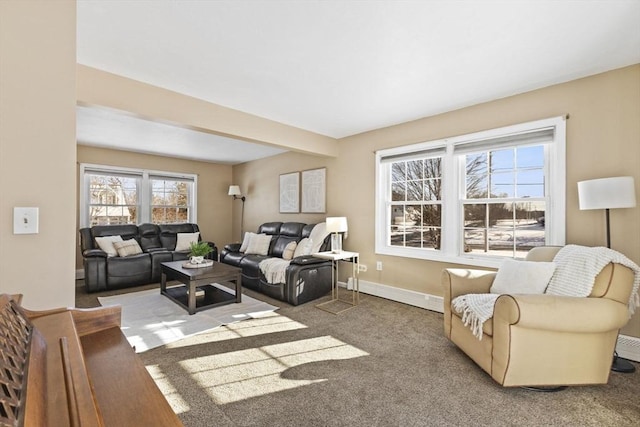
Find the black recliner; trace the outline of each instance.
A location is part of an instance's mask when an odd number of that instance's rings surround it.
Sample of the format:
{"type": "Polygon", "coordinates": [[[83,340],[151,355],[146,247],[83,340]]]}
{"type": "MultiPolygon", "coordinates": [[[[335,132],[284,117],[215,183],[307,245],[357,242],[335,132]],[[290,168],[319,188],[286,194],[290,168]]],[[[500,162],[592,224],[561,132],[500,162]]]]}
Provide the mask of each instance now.
{"type": "MultiPolygon", "coordinates": [[[[161,263],[188,259],[189,251],[175,251],[178,233],[191,233],[200,231],[198,225],[192,223],[178,224],[105,225],[79,229],[83,259],[85,289],[89,292],[94,292],[136,286],[144,284],[159,282],[161,274],[161,263]],[[123,240],[135,239],[142,249],[143,253],[124,257],[108,257],[106,253],[100,249],[96,243],[95,238],[120,235],[123,240]]],[[[217,259],[219,253],[214,243],[208,242],[214,251],[207,256],[211,259],[217,259]]]]}
{"type": "MultiPolygon", "coordinates": [[[[246,254],[239,251],[241,243],[226,244],[220,255],[220,262],[242,268],[242,286],[248,288],[293,305],[298,305],[318,298],[327,294],[331,290],[332,270],[332,262],[309,255],[301,256],[292,259],[286,270],[284,283],[268,283],[258,264],[265,259],[274,257],[281,258],[286,246],[292,241],[298,242],[304,238],[309,237],[315,225],[295,222],[269,222],[261,225],[256,233],[271,235],[271,240],[268,255],[246,254]]],[[[330,249],[330,236],[326,236],[319,251],[326,251],[330,249]]]]}

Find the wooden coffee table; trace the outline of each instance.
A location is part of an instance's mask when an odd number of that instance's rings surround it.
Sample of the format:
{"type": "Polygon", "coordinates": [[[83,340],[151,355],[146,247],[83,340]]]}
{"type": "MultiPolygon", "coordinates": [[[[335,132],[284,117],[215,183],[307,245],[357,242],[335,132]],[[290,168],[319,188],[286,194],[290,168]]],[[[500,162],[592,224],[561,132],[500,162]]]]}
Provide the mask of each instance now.
{"type": "Polygon", "coordinates": [[[186,261],[161,262],[161,283],[160,292],[187,310],[190,315],[199,311],[234,302],[241,303],[241,269],[215,261],[212,266],[199,268],[184,268],[183,265],[186,261]],[[168,279],[180,281],[185,285],[167,288],[166,284],[168,279]],[[234,294],[218,288],[213,283],[236,288],[234,294]],[[203,296],[196,296],[196,291],[203,291],[203,296]]]}

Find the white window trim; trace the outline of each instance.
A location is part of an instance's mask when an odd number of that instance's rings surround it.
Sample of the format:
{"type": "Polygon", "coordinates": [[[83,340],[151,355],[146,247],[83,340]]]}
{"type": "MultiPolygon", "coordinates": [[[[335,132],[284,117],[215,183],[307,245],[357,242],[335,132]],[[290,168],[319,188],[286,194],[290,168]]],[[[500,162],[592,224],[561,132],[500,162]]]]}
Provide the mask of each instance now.
{"type": "Polygon", "coordinates": [[[89,227],[89,220],[88,201],[90,200],[89,191],[89,185],[87,172],[99,172],[107,174],[126,174],[139,176],[141,180],[138,190],[139,198],[137,207],[140,213],[138,217],[138,224],[151,222],[150,201],[151,187],[150,176],[183,179],[193,181],[191,192],[189,196],[192,202],[189,221],[193,223],[197,223],[197,190],[198,176],[195,174],[190,174],[153,170],[140,169],[93,164],[80,163],[80,217],[79,222],[81,227],[89,227]],[[147,188],[143,192],[143,187],[147,188]]]}
{"type": "Polygon", "coordinates": [[[145,192],[144,197],[146,199],[145,204],[146,218],[151,219],[151,210],[152,206],[150,197],[153,191],[152,179],[159,179],[166,178],[180,180],[185,180],[193,183],[188,193],[189,201],[193,201],[193,203],[190,207],[190,222],[197,223],[196,199],[195,195],[197,194],[197,175],[190,175],[170,173],[154,171],[146,171],[147,192],[145,192]]]}
{"type": "Polygon", "coordinates": [[[499,267],[503,258],[471,253],[461,255],[460,221],[462,214],[462,207],[460,190],[464,169],[456,164],[457,159],[453,152],[455,146],[534,130],[553,127],[555,131],[553,143],[545,144],[545,153],[549,160],[545,164],[545,194],[551,195],[546,208],[550,219],[546,223],[546,245],[564,245],[566,230],[566,118],[562,116],[535,121],[443,139],[376,151],[375,171],[376,177],[375,202],[375,254],[396,256],[483,267],[499,267]],[[391,223],[387,203],[387,192],[390,187],[389,174],[382,173],[386,168],[381,165],[382,158],[397,155],[409,154],[413,152],[437,148],[446,146],[446,153],[443,158],[442,233],[441,249],[437,250],[392,246],[387,243],[387,225],[391,223]],[[446,203],[452,199],[455,203],[446,203]]]}

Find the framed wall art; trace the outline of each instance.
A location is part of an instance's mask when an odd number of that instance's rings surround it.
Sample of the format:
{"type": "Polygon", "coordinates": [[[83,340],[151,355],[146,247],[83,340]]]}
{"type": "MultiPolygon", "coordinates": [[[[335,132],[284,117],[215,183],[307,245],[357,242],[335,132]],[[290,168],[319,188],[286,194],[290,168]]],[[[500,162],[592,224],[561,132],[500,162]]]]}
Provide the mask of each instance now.
{"type": "Polygon", "coordinates": [[[293,173],[282,174],[280,175],[279,198],[279,205],[280,213],[298,213],[300,210],[300,172],[291,172],[293,173]]]}
{"type": "Polygon", "coordinates": [[[301,172],[301,213],[326,213],[326,168],[318,168],[320,169],[307,170],[301,172]]]}

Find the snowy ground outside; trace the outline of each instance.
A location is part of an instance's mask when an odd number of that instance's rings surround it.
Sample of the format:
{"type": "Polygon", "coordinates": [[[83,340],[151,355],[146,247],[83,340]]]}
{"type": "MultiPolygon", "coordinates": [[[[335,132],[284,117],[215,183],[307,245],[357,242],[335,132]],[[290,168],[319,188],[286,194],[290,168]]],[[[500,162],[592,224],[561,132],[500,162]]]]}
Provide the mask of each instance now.
{"type": "MultiPolygon", "coordinates": [[[[503,255],[507,253],[512,253],[515,239],[517,257],[524,256],[531,248],[545,245],[545,226],[532,219],[523,219],[521,220],[498,220],[495,225],[487,230],[479,228],[465,229],[465,246],[468,252],[492,255],[503,255]]],[[[410,226],[392,227],[391,240],[392,245],[412,247],[435,247],[439,230],[433,227],[410,225],[410,226]]]]}

